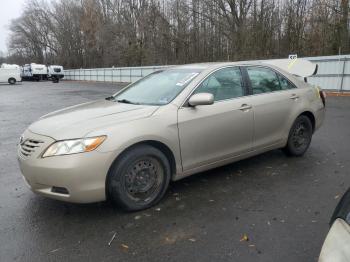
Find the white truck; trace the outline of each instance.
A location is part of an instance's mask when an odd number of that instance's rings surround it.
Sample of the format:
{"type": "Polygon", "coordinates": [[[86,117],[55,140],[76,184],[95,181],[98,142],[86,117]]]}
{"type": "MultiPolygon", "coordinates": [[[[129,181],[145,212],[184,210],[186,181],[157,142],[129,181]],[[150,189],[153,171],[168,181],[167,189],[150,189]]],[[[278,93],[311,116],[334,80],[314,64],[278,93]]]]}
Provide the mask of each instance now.
{"type": "Polygon", "coordinates": [[[22,81],[20,72],[20,68],[18,65],[14,65],[2,64],[0,68],[0,82],[6,82],[13,85],[14,84],[17,82],[18,82],[22,81]]]}
{"type": "Polygon", "coordinates": [[[23,81],[24,80],[34,80],[39,81],[45,79],[47,79],[47,70],[48,72],[46,65],[45,65],[33,63],[29,64],[25,64],[22,68],[22,73],[21,73],[23,81]]]}
{"type": "Polygon", "coordinates": [[[47,78],[52,80],[53,81],[57,81],[58,83],[59,79],[65,78],[64,77],[64,71],[63,66],[57,65],[51,65],[47,67],[47,78]]]}

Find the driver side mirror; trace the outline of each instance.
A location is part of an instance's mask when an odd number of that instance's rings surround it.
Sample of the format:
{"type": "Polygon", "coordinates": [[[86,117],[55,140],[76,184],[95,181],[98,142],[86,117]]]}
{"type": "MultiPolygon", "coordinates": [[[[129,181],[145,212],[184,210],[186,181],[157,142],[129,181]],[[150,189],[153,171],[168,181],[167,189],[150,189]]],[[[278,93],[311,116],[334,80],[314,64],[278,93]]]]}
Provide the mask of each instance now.
{"type": "Polygon", "coordinates": [[[209,93],[198,93],[193,95],[192,95],[188,101],[188,104],[193,107],[200,105],[210,105],[214,103],[214,98],[213,94],[209,93]]]}

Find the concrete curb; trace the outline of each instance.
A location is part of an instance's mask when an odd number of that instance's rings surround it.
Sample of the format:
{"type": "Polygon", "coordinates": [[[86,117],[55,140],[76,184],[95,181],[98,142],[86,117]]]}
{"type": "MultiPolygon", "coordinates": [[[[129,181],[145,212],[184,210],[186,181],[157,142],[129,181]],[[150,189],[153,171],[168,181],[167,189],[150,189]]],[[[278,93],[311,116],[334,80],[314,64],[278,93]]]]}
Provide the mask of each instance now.
{"type": "Polygon", "coordinates": [[[350,97],[350,92],[344,91],[346,92],[339,92],[329,91],[325,91],[327,96],[335,96],[346,97],[350,97]]]}

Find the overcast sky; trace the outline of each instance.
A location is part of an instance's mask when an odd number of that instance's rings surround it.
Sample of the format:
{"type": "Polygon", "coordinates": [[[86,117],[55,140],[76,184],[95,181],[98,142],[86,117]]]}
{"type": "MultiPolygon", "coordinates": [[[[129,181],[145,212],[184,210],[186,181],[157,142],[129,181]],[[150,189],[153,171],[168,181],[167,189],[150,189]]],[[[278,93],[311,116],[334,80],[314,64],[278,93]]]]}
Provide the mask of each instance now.
{"type": "Polygon", "coordinates": [[[1,0],[0,17],[0,51],[6,52],[7,51],[7,47],[6,45],[9,33],[8,29],[7,28],[11,20],[20,16],[23,6],[23,5],[26,0],[1,0]]]}

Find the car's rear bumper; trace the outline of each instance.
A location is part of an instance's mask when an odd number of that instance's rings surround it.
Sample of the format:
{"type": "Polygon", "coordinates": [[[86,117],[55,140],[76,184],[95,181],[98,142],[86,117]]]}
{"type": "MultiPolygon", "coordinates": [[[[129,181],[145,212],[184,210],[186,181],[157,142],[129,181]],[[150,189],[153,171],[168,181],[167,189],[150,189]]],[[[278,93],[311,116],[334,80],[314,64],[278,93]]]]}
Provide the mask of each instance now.
{"type": "Polygon", "coordinates": [[[325,107],[321,107],[323,108],[318,109],[315,114],[315,130],[319,129],[322,125],[324,121],[325,115],[325,107]]]}
{"type": "Polygon", "coordinates": [[[47,197],[69,202],[82,203],[88,203],[102,201],[106,199],[105,190],[105,183],[107,174],[110,167],[114,160],[114,156],[113,152],[103,153],[96,151],[85,153],[61,156],[42,158],[41,155],[43,152],[54,140],[50,138],[27,132],[26,136],[43,141],[42,146],[33,154],[28,157],[23,155],[20,148],[18,150],[18,159],[21,170],[26,182],[32,191],[47,197]],[[62,189],[68,190],[62,194],[62,189]]]}

